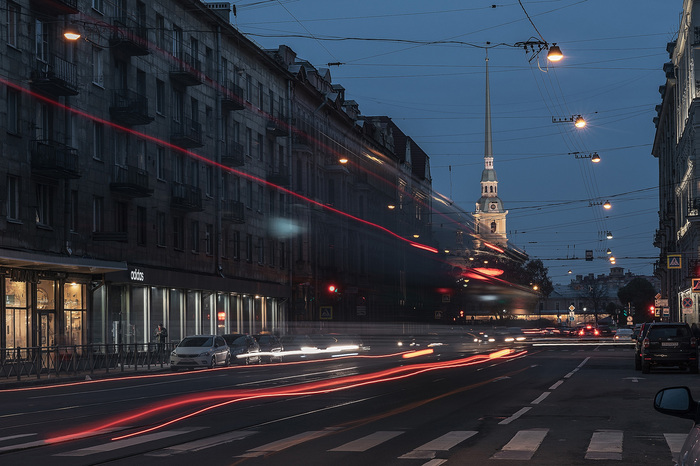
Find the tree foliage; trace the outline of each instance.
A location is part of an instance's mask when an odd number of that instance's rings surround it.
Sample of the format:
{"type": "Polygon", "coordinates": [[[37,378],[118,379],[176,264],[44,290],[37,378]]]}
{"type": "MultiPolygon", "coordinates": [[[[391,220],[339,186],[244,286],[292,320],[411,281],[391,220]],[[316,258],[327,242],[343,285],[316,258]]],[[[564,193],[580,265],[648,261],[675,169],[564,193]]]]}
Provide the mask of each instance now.
{"type": "Polygon", "coordinates": [[[619,289],[618,294],[619,301],[626,307],[629,303],[634,308],[637,316],[646,315],[646,309],[653,305],[655,300],[655,296],[657,292],[651,283],[647,280],[641,277],[633,278],[627,285],[619,289]]]}

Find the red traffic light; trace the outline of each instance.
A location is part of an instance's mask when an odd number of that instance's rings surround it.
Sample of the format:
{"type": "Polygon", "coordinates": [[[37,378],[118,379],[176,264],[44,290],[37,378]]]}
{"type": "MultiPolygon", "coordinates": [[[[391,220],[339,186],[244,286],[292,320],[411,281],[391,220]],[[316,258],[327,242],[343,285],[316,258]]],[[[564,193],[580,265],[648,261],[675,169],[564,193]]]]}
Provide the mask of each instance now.
{"type": "Polygon", "coordinates": [[[649,309],[650,313],[650,314],[655,315],[655,306],[651,305],[649,309]]]}
{"type": "Polygon", "coordinates": [[[334,285],[332,284],[328,286],[328,291],[333,293],[337,293],[338,292],[338,288],[334,285]]]}

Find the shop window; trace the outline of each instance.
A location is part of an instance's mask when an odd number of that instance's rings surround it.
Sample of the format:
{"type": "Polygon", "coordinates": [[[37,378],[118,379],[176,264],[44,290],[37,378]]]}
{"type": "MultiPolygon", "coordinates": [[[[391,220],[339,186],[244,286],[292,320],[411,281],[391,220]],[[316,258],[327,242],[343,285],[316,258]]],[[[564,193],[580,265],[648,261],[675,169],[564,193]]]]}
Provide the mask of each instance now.
{"type": "MultiPolygon", "coordinates": [[[[27,283],[23,281],[13,281],[9,278],[5,278],[5,346],[7,349],[26,348],[32,345],[32,341],[30,336],[31,320],[31,313],[28,308],[27,289],[27,283]]],[[[9,357],[13,359],[17,355],[11,353],[9,357]]],[[[25,353],[20,353],[19,357],[25,357],[25,353]]]]}

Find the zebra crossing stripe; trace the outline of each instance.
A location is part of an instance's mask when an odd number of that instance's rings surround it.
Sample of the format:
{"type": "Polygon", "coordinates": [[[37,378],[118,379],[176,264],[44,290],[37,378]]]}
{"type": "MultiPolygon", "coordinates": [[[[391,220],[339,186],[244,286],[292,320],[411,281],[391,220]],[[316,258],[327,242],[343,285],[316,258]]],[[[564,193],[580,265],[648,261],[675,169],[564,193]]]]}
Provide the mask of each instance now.
{"type": "Polygon", "coordinates": [[[675,433],[664,433],[665,438],[668,446],[671,451],[674,462],[679,462],[679,455],[685,441],[688,435],[687,433],[683,433],[679,434],[675,433]]]}
{"type": "Polygon", "coordinates": [[[195,431],[205,427],[196,427],[194,428],[182,429],[159,432],[139,436],[123,440],[113,441],[95,446],[67,452],[59,453],[53,456],[67,456],[71,457],[78,456],[85,456],[117,450],[153,441],[180,435],[195,431]]]}
{"type": "Polygon", "coordinates": [[[369,449],[404,433],[403,431],[378,431],[374,433],[332,449],[328,451],[342,451],[363,452],[369,449]]]}
{"type": "Polygon", "coordinates": [[[308,431],[254,448],[237,457],[254,457],[261,456],[273,452],[277,452],[294,446],[326,435],[331,431],[336,429],[328,429],[320,431],[308,431]]]}
{"type": "Polygon", "coordinates": [[[458,444],[477,434],[479,431],[451,431],[399,457],[399,459],[433,459],[435,456],[437,451],[446,451],[458,444]]]}
{"type": "Polygon", "coordinates": [[[584,459],[599,460],[622,460],[622,454],[623,432],[616,430],[599,430],[593,433],[584,459]]]}
{"type": "Polygon", "coordinates": [[[152,452],[146,453],[145,456],[158,457],[165,457],[188,452],[195,452],[216,446],[242,439],[255,434],[259,432],[255,431],[233,431],[222,434],[172,446],[168,448],[152,452]]]}
{"type": "Polygon", "coordinates": [[[499,451],[494,454],[490,459],[509,460],[530,460],[548,433],[549,429],[537,428],[538,429],[521,430],[499,451]]]}

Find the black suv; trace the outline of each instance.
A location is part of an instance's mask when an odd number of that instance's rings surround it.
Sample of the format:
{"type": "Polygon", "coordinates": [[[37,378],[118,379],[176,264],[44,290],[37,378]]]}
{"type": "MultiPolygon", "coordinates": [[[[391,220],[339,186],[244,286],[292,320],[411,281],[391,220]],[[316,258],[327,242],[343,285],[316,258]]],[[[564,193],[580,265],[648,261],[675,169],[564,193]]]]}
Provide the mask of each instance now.
{"type": "Polygon", "coordinates": [[[694,337],[690,327],[687,323],[651,323],[642,340],[640,356],[641,362],[641,369],[643,373],[649,373],[652,365],[667,366],[677,366],[681,368],[688,368],[691,373],[698,373],[698,351],[696,338],[694,337]]]}

